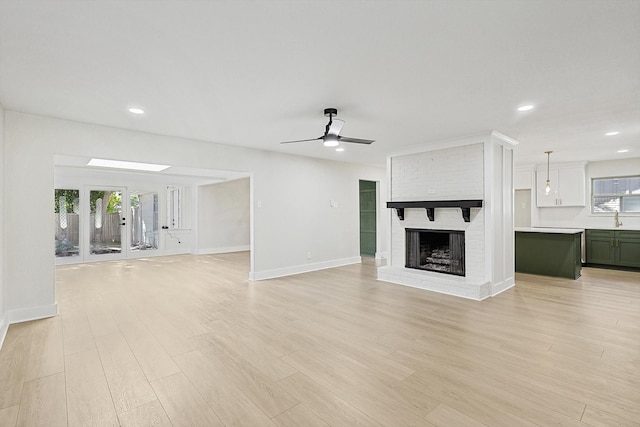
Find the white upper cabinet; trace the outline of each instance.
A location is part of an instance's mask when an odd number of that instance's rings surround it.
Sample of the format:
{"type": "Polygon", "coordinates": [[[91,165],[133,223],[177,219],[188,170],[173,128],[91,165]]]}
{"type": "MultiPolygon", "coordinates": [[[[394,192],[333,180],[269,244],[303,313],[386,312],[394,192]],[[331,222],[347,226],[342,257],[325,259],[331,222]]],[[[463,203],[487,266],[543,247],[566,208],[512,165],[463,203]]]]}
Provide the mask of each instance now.
{"type": "Polygon", "coordinates": [[[578,164],[552,165],[549,171],[549,175],[551,190],[547,195],[545,190],[547,177],[547,172],[546,165],[539,167],[536,173],[536,203],[538,207],[556,207],[579,206],[586,206],[586,183],[585,166],[583,162],[578,164]]]}

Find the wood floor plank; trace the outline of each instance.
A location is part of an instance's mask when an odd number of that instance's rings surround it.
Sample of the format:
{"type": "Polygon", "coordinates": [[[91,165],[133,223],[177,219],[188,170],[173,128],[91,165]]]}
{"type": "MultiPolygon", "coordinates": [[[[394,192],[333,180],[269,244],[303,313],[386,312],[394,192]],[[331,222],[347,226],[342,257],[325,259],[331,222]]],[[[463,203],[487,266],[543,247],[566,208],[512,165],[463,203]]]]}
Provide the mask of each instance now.
{"type": "Polygon", "coordinates": [[[0,409],[0,426],[12,427],[16,426],[19,410],[19,405],[15,405],[4,409],[0,409]]]}
{"type": "Polygon", "coordinates": [[[243,391],[236,382],[232,380],[223,372],[211,368],[209,361],[200,351],[196,350],[175,357],[177,363],[205,400],[213,409],[225,426],[259,426],[274,426],[273,422],[243,391]]]}
{"type": "Polygon", "coordinates": [[[96,349],[65,355],[65,369],[68,422],[68,426],[118,426],[118,420],[99,356],[96,349]]]}
{"type": "Polygon", "coordinates": [[[227,381],[235,383],[242,389],[244,394],[269,417],[271,418],[297,405],[299,401],[290,395],[277,384],[249,363],[236,359],[232,354],[209,347],[198,350],[208,361],[211,368],[225,376],[227,381]]]}
{"type": "Polygon", "coordinates": [[[111,314],[106,308],[102,298],[96,298],[86,305],[87,318],[94,338],[119,332],[117,324],[111,314]]]}
{"type": "Polygon", "coordinates": [[[6,335],[4,344],[0,352],[0,409],[18,405],[21,399],[22,391],[28,368],[27,364],[32,340],[32,332],[35,322],[26,322],[19,324],[14,324],[10,326],[6,335]]]}
{"type": "Polygon", "coordinates": [[[481,423],[466,415],[444,404],[440,404],[432,411],[427,415],[426,420],[435,426],[442,427],[454,426],[477,427],[487,427],[485,424],[481,423]]]}
{"type": "Polygon", "coordinates": [[[153,401],[130,410],[119,414],[118,415],[121,427],[172,427],[172,424],[165,412],[164,409],[158,400],[153,401]]]}
{"type": "Polygon", "coordinates": [[[269,351],[269,348],[261,343],[260,339],[246,331],[240,331],[233,327],[229,327],[226,323],[219,322],[213,331],[193,338],[197,348],[210,347],[221,348],[232,354],[237,358],[242,359],[256,367],[262,373],[275,381],[284,378],[297,372],[294,368],[282,361],[281,357],[269,351]]]}
{"type": "Polygon", "coordinates": [[[338,396],[379,422],[384,425],[391,426],[398,425],[415,426],[424,425],[424,417],[426,413],[420,413],[421,409],[408,402],[400,400],[385,393],[377,393],[378,390],[390,392],[389,388],[381,384],[381,388],[377,389],[358,381],[354,375],[334,364],[329,364],[304,351],[300,351],[285,357],[285,361],[295,367],[301,372],[324,387],[331,388],[338,396]]]}
{"type": "Polygon", "coordinates": [[[579,420],[549,409],[542,405],[525,397],[512,394],[508,389],[485,384],[475,379],[456,372],[451,369],[436,372],[425,370],[420,370],[402,382],[412,386],[418,391],[428,387],[433,383],[444,380],[456,392],[470,391],[472,395],[488,403],[492,403],[515,416],[539,425],[552,425],[572,427],[585,427],[579,420]]]}
{"type": "Polygon", "coordinates": [[[297,373],[287,378],[280,380],[279,384],[293,396],[297,398],[302,403],[330,425],[334,426],[349,427],[379,427],[383,425],[368,416],[363,412],[350,405],[344,400],[338,397],[332,389],[324,387],[302,374],[297,373]]]}
{"type": "Polygon", "coordinates": [[[95,340],[109,388],[117,413],[121,413],[150,402],[156,400],[156,396],[129,346],[121,333],[117,333],[96,337],[95,340]]]}
{"type": "Polygon", "coordinates": [[[32,340],[27,363],[27,369],[25,377],[25,381],[29,381],[34,379],[59,373],[64,372],[64,349],[62,335],[62,321],[60,316],[54,317],[35,322],[32,334],[32,340]]]}
{"type": "Polygon", "coordinates": [[[22,427],[35,427],[39,426],[46,427],[62,427],[67,426],[66,395],[65,379],[64,372],[35,379],[25,383],[17,422],[17,426],[22,427]]]}
{"type": "Polygon", "coordinates": [[[150,382],[179,372],[180,371],[171,357],[148,329],[143,324],[137,323],[121,325],[120,329],[128,344],[135,356],[147,379],[150,382]]]}
{"type": "Polygon", "coordinates": [[[330,426],[302,404],[299,404],[294,407],[273,418],[274,423],[281,427],[298,427],[303,425],[307,427],[328,427],[330,426]]]}
{"type": "Polygon", "coordinates": [[[61,315],[62,319],[63,333],[63,342],[64,354],[67,355],[90,350],[95,348],[95,344],[91,327],[86,314],[83,312],[79,314],[67,315],[61,315]]]}
{"type": "Polygon", "coordinates": [[[174,427],[183,426],[224,426],[214,411],[189,381],[182,372],[152,382],[153,387],[172,424],[174,427]]]}
{"type": "Polygon", "coordinates": [[[591,406],[587,406],[581,420],[590,426],[595,427],[621,426],[628,427],[640,427],[640,420],[636,418],[631,414],[627,414],[636,420],[634,421],[630,418],[623,417],[609,412],[605,410],[599,409],[591,406]]]}

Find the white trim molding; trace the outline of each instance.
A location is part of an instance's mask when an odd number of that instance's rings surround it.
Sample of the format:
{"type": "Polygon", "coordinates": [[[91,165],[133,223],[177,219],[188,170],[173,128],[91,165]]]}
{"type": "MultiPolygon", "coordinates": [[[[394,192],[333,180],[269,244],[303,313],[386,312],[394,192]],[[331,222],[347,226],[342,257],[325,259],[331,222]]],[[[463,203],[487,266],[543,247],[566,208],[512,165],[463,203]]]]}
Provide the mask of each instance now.
{"type": "Polygon", "coordinates": [[[10,310],[5,314],[4,318],[0,320],[0,349],[1,349],[8,331],[8,327],[12,324],[20,323],[28,321],[37,320],[56,316],[58,314],[57,309],[57,304],[47,305],[48,306],[31,307],[23,309],[10,310]]]}
{"type": "Polygon", "coordinates": [[[332,260],[315,263],[269,270],[260,272],[254,272],[250,273],[249,278],[250,281],[254,281],[263,280],[299,274],[348,265],[362,263],[361,256],[354,257],[332,260]]]}
{"type": "Polygon", "coordinates": [[[223,247],[213,248],[209,248],[199,249],[193,252],[194,254],[199,255],[215,254],[226,253],[241,252],[250,251],[250,245],[242,245],[240,246],[223,247]]]}

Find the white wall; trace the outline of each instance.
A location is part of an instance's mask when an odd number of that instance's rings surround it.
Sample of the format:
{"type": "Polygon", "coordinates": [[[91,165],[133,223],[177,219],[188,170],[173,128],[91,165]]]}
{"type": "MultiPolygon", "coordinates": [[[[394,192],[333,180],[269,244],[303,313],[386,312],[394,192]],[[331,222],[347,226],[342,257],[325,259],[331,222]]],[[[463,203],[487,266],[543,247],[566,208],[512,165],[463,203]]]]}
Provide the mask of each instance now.
{"type": "Polygon", "coordinates": [[[197,253],[216,253],[249,250],[250,246],[250,182],[249,178],[235,180],[216,184],[198,186],[198,245],[197,253]]]}
{"type": "MultiPolygon", "coordinates": [[[[591,178],[598,178],[618,176],[636,175],[640,174],[640,157],[626,159],[589,162],[586,167],[586,180],[585,187],[587,206],[583,207],[559,207],[537,208],[535,204],[535,181],[531,183],[532,193],[532,225],[536,227],[586,228],[612,228],[614,224],[613,214],[592,214],[590,209],[591,187],[591,178]]],[[[621,214],[620,217],[623,223],[623,228],[640,228],[640,214],[621,214]]]]}
{"type": "Polygon", "coordinates": [[[4,176],[5,172],[4,159],[4,148],[5,144],[4,131],[4,108],[0,104],[0,347],[1,347],[8,328],[8,320],[6,314],[7,310],[5,301],[6,291],[4,276],[4,266],[5,262],[4,253],[4,247],[5,241],[3,232],[4,230],[4,197],[5,193],[4,188],[4,176]]]}
{"type": "MultiPolygon", "coordinates": [[[[359,261],[359,242],[358,179],[386,182],[384,169],[275,153],[81,123],[7,111],[5,115],[5,175],[9,179],[5,195],[5,245],[13,250],[5,253],[5,279],[7,307],[16,319],[25,320],[31,317],[55,314],[53,238],[51,210],[39,206],[48,206],[54,186],[53,175],[54,155],[87,156],[159,163],[198,168],[249,172],[253,174],[252,191],[252,279],[261,279],[359,261]],[[336,207],[330,207],[330,200],[338,202],[336,207]]],[[[386,234],[388,211],[381,199],[382,220],[380,232],[386,234]]],[[[386,194],[386,186],[381,193],[386,194]]]]}

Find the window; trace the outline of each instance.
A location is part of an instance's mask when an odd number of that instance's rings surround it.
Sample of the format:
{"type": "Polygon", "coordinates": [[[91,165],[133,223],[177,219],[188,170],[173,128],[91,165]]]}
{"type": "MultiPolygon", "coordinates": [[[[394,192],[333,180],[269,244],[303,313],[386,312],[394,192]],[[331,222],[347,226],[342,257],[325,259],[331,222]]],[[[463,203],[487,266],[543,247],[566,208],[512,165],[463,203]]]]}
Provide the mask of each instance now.
{"type": "Polygon", "coordinates": [[[592,213],[602,213],[613,212],[628,213],[633,212],[640,213],[640,176],[633,176],[629,177],[597,178],[592,179],[592,213]]]}
{"type": "Polygon", "coordinates": [[[180,187],[171,186],[167,188],[167,215],[168,227],[171,229],[178,229],[182,228],[181,190],[180,187]]]}

